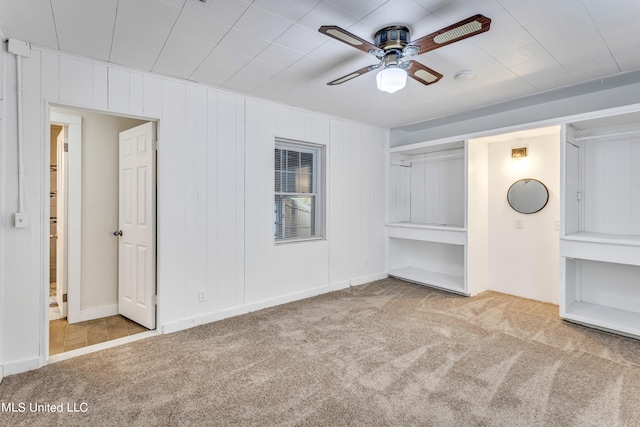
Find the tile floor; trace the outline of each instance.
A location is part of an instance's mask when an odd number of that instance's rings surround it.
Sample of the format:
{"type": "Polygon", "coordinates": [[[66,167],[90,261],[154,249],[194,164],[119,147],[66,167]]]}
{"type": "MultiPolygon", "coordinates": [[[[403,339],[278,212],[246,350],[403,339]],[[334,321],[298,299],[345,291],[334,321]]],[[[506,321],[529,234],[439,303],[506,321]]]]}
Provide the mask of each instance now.
{"type": "Polygon", "coordinates": [[[51,320],[49,323],[49,355],[53,355],[107,341],[147,331],[147,329],[124,317],[118,315],[71,324],[68,324],[67,319],[51,320]]]}
{"type": "Polygon", "coordinates": [[[59,309],[55,298],[56,292],[56,282],[50,283],[50,311],[49,334],[49,356],[99,343],[147,331],[147,329],[128,319],[122,316],[118,315],[72,324],[68,324],[67,319],[61,317],[59,309]]]}

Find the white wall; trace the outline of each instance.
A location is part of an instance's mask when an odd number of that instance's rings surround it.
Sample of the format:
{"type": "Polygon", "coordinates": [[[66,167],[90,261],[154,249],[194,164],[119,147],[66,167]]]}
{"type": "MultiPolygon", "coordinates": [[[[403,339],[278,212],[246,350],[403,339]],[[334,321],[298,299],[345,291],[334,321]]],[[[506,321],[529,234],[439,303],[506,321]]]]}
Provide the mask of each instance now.
{"type": "Polygon", "coordinates": [[[637,133],[610,138],[598,139],[583,144],[585,154],[584,173],[585,179],[583,192],[584,196],[584,231],[597,232],[602,233],[640,235],[640,137],[637,133]]]}
{"type": "Polygon", "coordinates": [[[559,233],[557,226],[559,220],[560,158],[560,137],[558,132],[554,134],[488,144],[488,264],[488,289],[509,294],[559,304],[559,233]],[[542,211],[531,214],[522,214],[512,209],[508,203],[506,195],[511,183],[524,178],[535,178],[547,186],[549,193],[549,201],[542,211]],[[511,148],[527,146],[527,159],[515,161],[511,160],[511,148]],[[516,228],[516,221],[522,222],[522,228],[516,228]]]}
{"type": "MultiPolygon", "coordinates": [[[[7,200],[3,209],[5,246],[13,248],[3,256],[5,297],[0,308],[11,321],[11,328],[4,326],[4,353],[5,375],[38,367],[45,362],[44,318],[46,301],[44,294],[48,273],[44,259],[48,259],[48,234],[45,242],[45,220],[48,216],[43,176],[49,155],[45,142],[46,102],[104,111],[137,118],[158,119],[158,254],[159,330],[166,332],[342,287],[384,276],[384,160],[388,131],[219,91],[191,83],[128,70],[89,60],[33,49],[31,57],[23,62],[26,193],[25,204],[31,226],[23,230],[6,226],[6,217],[16,210],[16,150],[7,143],[2,188],[7,200]],[[275,246],[272,239],[273,140],[275,136],[327,144],[327,240],[275,246]],[[198,289],[206,290],[207,302],[198,302],[198,289]]],[[[7,112],[7,140],[15,139],[15,98],[11,98],[7,112]]],[[[8,85],[15,85],[15,74],[8,75],[8,85]]]]}
{"type": "Polygon", "coordinates": [[[331,119],[331,140],[329,164],[330,189],[329,210],[330,282],[333,286],[343,286],[349,283],[354,284],[364,283],[376,277],[382,266],[386,272],[384,248],[386,237],[385,223],[386,189],[385,171],[386,161],[385,151],[371,150],[371,146],[387,145],[385,132],[381,133],[379,129],[339,119],[331,119]]]}
{"type": "MultiPolygon", "coordinates": [[[[5,229],[7,226],[7,218],[5,214],[5,191],[0,191],[0,383],[4,375],[4,322],[5,312],[2,306],[5,299],[4,291],[5,275],[5,229]]],[[[3,188],[1,184],[6,181],[5,155],[6,136],[5,127],[5,113],[6,109],[5,96],[5,54],[4,47],[0,49],[0,165],[0,188],[3,188]]]]}

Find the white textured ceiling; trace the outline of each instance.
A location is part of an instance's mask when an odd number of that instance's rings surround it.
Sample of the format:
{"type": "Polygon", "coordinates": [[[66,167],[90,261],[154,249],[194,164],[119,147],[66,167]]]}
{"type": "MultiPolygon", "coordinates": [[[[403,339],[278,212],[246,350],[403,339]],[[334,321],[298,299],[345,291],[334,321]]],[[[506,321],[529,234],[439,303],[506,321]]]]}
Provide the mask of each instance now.
{"type": "Polygon", "coordinates": [[[33,44],[135,68],[195,81],[213,86],[386,127],[394,127],[459,113],[480,107],[611,75],[640,69],[640,43],[637,31],[640,20],[640,0],[208,0],[205,4],[199,0],[0,0],[0,22],[4,36],[27,41],[33,44]],[[414,39],[479,13],[492,19],[490,31],[418,56],[416,60],[445,75],[437,84],[426,87],[410,78],[405,89],[392,95],[376,91],[374,71],[338,86],[326,86],[327,82],[368,65],[378,63],[377,59],[317,32],[320,25],[337,25],[369,41],[379,28],[393,24],[409,25],[414,39]],[[455,73],[469,69],[476,74],[471,81],[454,80],[455,73]]]}

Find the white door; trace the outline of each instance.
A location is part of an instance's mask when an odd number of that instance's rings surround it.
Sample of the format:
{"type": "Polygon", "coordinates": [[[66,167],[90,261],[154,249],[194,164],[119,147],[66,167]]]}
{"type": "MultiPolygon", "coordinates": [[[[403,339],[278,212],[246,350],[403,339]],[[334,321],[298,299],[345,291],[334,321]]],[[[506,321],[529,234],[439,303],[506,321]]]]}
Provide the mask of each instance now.
{"type": "Polygon", "coordinates": [[[119,228],[116,232],[119,236],[119,272],[118,289],[120,314],[149,329],[155,329],[156,260],[155,237],[156,232],[155,217],[155,152],[153,144],[156,136],[155,122],[150,122],[120,133],[119,144],[119,228]]]}
{"type": "Polygon", "coordinates": [[[64,149],[65,139],[65,135],[68,131],[66,125],[59,134],[57,138],[57,180],[56,184],[57,198],[56,218],[57,216],[56,234],[57,238],[56,243],[56,298],[62,317],[67,317],[67,264],[68,260],[67,243],[67,195],[68,187],[67,183],[68,157],[64,149]]]}

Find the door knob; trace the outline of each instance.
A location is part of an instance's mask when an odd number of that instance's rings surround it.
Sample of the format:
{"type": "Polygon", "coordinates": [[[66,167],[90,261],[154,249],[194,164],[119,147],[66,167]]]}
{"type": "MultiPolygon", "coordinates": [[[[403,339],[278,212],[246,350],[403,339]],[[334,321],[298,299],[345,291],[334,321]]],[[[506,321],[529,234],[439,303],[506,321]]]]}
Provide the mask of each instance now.
{"type": "Polygon", "coordinates": [[[123,234],[122,230],[117,230],[119,231],[114,231],[113,234],[115,236],[122,236],[123,234]]]}

